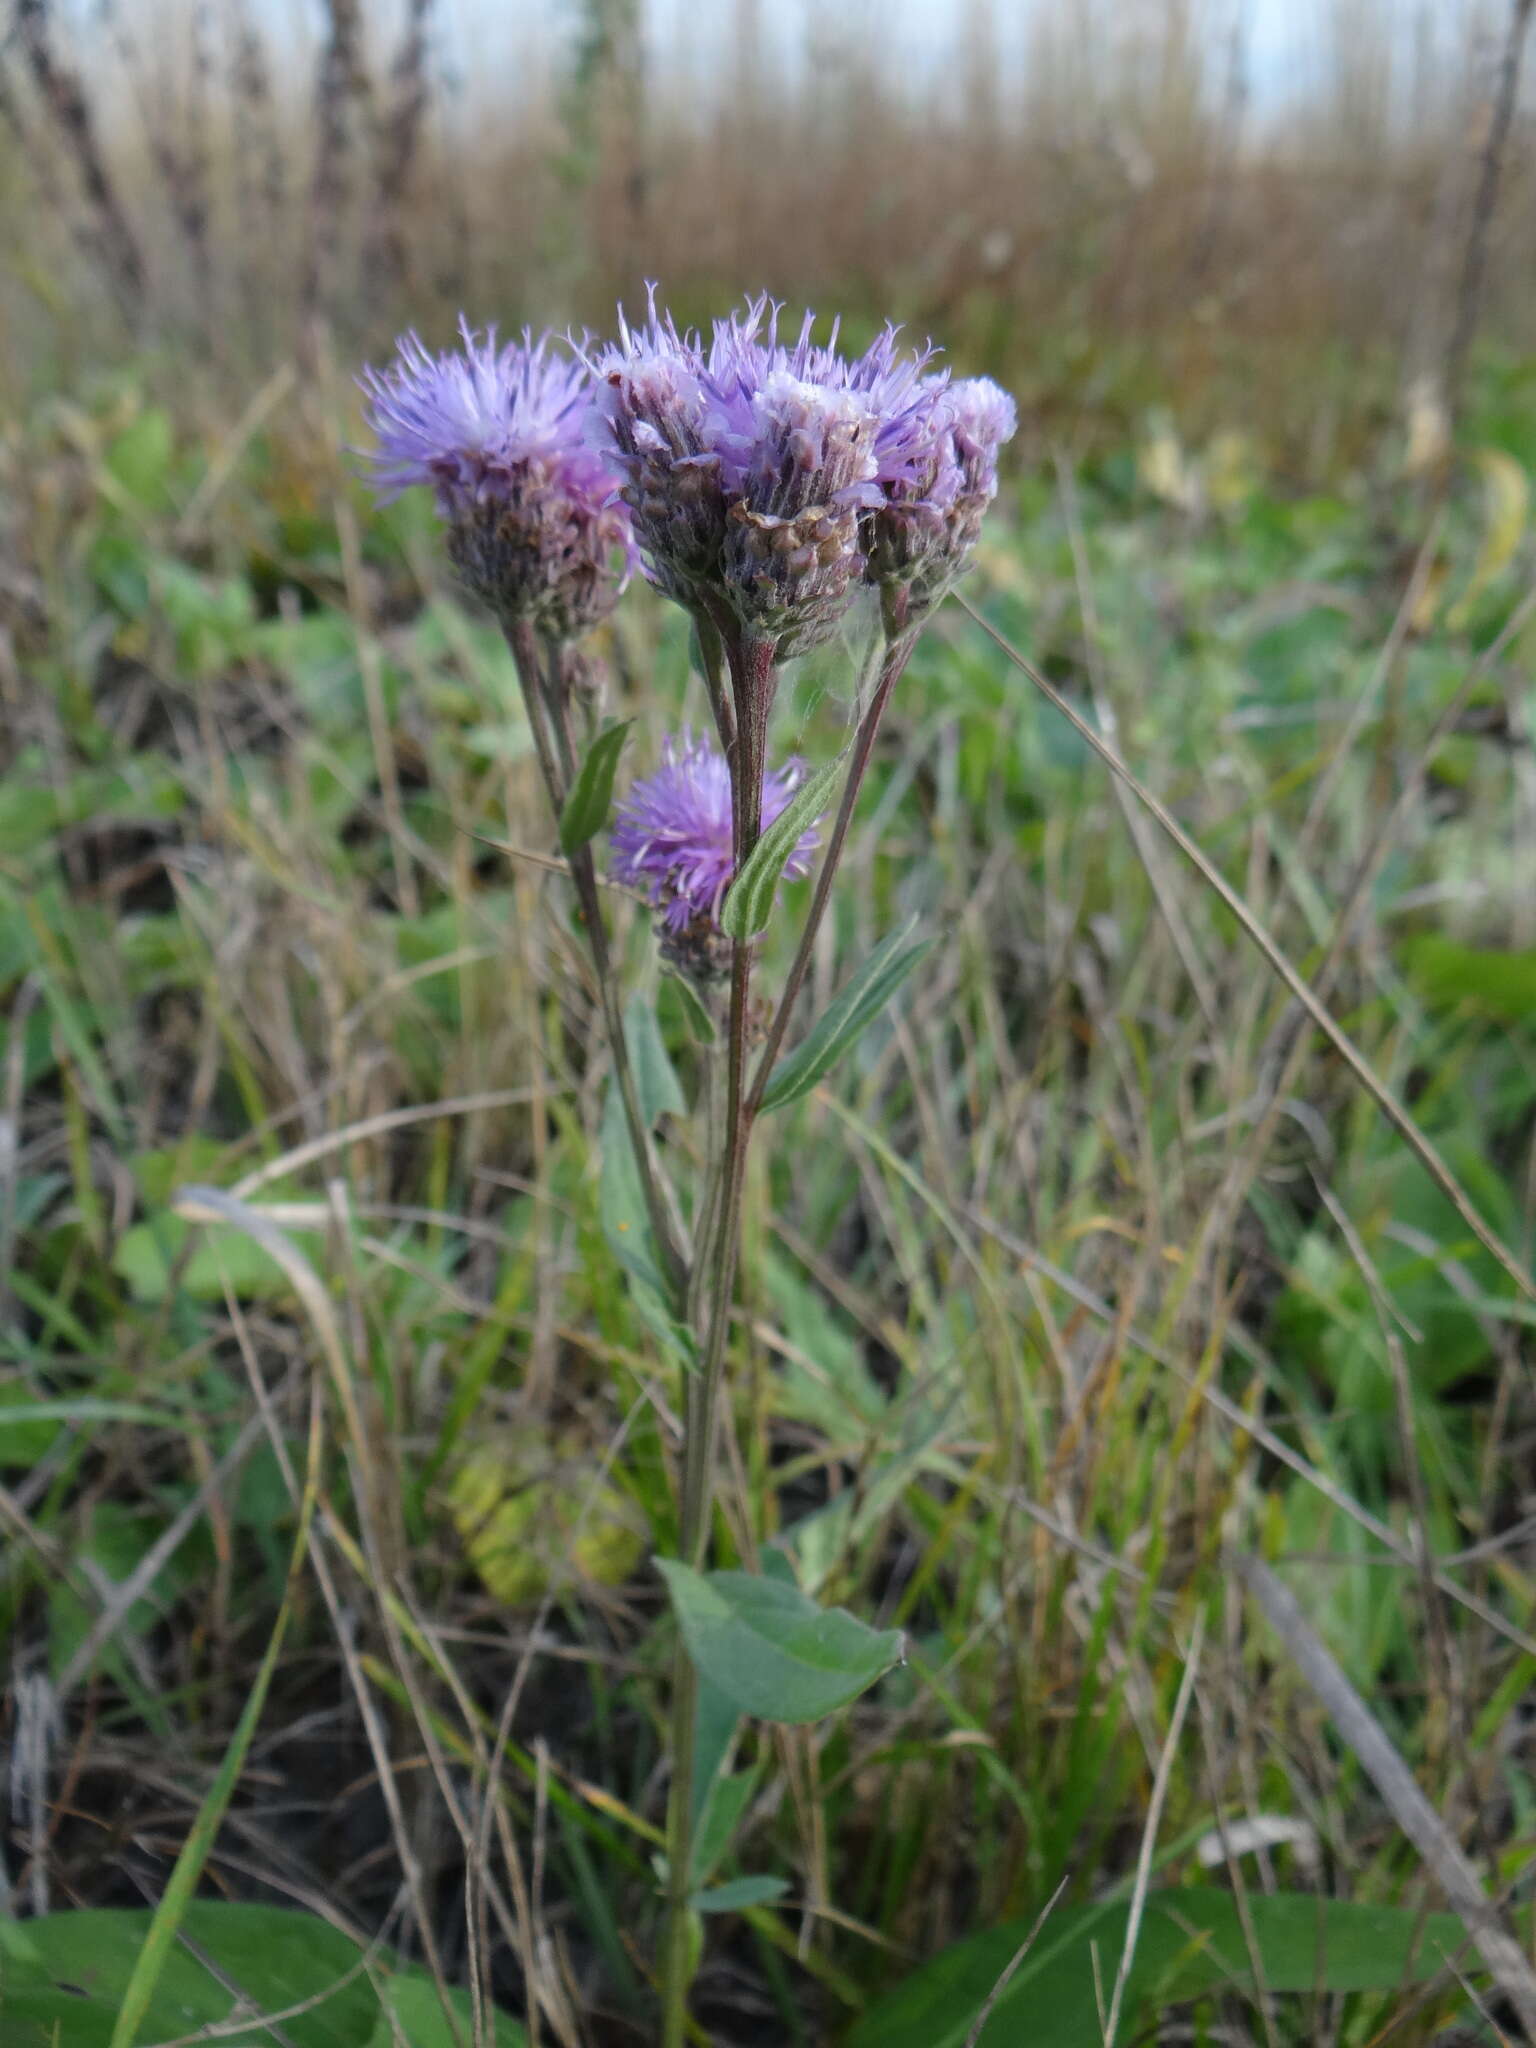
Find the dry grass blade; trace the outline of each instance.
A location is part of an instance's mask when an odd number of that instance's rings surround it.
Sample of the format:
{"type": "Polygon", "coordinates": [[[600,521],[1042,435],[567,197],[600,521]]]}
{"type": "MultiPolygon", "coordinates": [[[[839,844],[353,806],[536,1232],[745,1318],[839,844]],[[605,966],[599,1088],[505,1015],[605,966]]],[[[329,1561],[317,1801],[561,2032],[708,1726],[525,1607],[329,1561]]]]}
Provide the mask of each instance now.
{"type": "Polygon", "coordinates": [[[1017,1971],[1029,1954],[1070,1881],[1069,1877],[1064,1876],[1031,1927],[1024,1940],[1006,1966],[989,1993],[966,2037],[964,2048],[976,2048],[987,2022],[1017,1971]]]}
{"type": "MultiPolygon", "coordinates": [[[[229,1198],[240,1202],[272,1181],[360,1141],[419,1122],[450,1116],[471,1116],[493,1109],[524,1105],[534,1100],[536,1091],[526,1087],[487,1090],[474,1095],[409,1106],[373,1115],[304,1143],[271,1160],[244,1176],[230,1193],[229,1198]]],[[[180,1197],[188,1202],[219,1191],[188,1189],[180,1197]]],[[[234,1220],[215,1204],[209,1204],[209,1209],[223,1220],[234,1220]]],[[[565,1093],[557,1084],[545,1080],[545,1093],[565,1093]]]]}
{"type": "Polygon", "coordinates": [[[961,594],[954,600],[1067,721],[1090,748],[1131,791],[1237,919],[1242,929],[1344,1060],[1351,1072],[1404,1138],[1469,1229],[1529,1300],[1536,1302],[1536,1281],[1483,1217],[1435,1146],[1324,1006],[1239,895],[1153,793],[1145,787],[1119,755],[1032,664],[961,594]]]}
{"type": "Polygon", "coordinates": [[[1463,1919],[1494,1979],[1517,2010],[1528,2038],[1536,2042],[1536,1972],[1516,1939],[1503,1926],[1472,1865],[1419,1786],[1405,1762],[1302,1613],[1290,1590],[1258,1559],[1240,1555],[1233,1560],[1239,1576],[1374,1785],[1391,1814],[1434,1875],[1450,1905],[1463,1919]]]}
{"type": "Polygon", "coordinates": [[[1158,1828],[1167,1796],[1173,1762],[1194,1690],[1204,1635],[1204,1612],[1197,1616],[1195,1630],[1186,1658],[1168,1734],[1159,1756],[1140,1847],[1123,1945],[1104,2031],[1104,2048],[1114,2048],[1126,1989],[1134,1959],[1150,1882],[1158,1828]]]}

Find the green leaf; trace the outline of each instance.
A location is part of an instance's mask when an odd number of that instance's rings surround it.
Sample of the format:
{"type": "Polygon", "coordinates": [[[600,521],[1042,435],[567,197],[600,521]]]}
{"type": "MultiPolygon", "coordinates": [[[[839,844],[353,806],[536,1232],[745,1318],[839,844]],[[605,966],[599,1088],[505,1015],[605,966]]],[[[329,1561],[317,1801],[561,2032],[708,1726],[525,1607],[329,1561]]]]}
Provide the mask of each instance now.
{"type": "Polygon", "coordinates": [[[674,997],[685,1015],[690,1030],[697,1043],[711,1045],[717,1041],[718,1033],[713,1019],[694,986],[684,976],[668,974],[662,984],[663,989],[674,997]]]}
{"type": "MultiPolygon", "coordinates": [[[[1277,1993],[1387,1991],[1436,1976],[1466,1940],[1455,1916],[1363,1905],[1311,1894],[1253,1894],[1247,1902],[1263,1989],[1277,1993]]],[[[1050,2048],[1102,2048],[1099,1991],[1115,1982],[1126,1936],[1129,1907],[1115,1903],[1061,1908],[1052,1914],[977,2037],[981,2048],[1008,2048],[1020,2041],[1048,2043],[1050,2048]]],[[[1254,1989],[1254,1964],[1234,1897],[1215,1887],[1188,1887],[1156,1893],[1148,1900],[1129,1977],[1127,2020],[1146,2008],[1187,2001],[1225,1985],[1254,1989]]],[[[869,2008],[848,2038],[846,2048],[967,2048],[977,2016],[1030,1930],[1027,1920],[992,1929],[949,1947],[869,2008]]]]}
{"type": "Polygon", "coordinates": [[[811,776],[794,794],[786,808],[763,833],[726,893],[720,912],[720,926],[727,936],[745,940],[765,928],[786,862],[805,829],[822,813],[844,767],[841,755],[811,776]]]}
{"type": "Polygon", "coordinates": [[[631,999],[624,1013],[625,1037],[633,1067],[640,1108],[648,1128],[653,1128],[663,1115],[685,1116],[687,1106],[680,1082],[665,1047],[653,1007],[638,994],[631,999]]]}
{"type": "Polygon", "coordinates": [[[740,1725],[739,1708],[706,1680],[700,1679],[695,1715],[694,1758],[692,1789],[695,1855],[690,1875],[694,1883],[702,1882],[712,1867],[699,1861],[700,1846],[710,1827],[705,1812],[719,1792],[740,1725]]]}
{"type": "MultiPolygon", "coordinates": [[[[223,1301],[226,1281],[239,1298],[246,1300],[282,1298],[291,1292],[290,1282],[279,1265],[259,1244],[238,1235],[220,1232],[216,1237],[199,1236],[180,1271],[180,1288],[192,1300],[223,1301]]],[[[164,1301],[171,1291],[173,1273],[193,1228],[181,1217],[161,1214],[147,1222],[131,1226],[120,1239],[113,1254],[112,1270],[125,1282],[136,1300],[149,1305],[164,1301]]],[[[315,1250],[324,1242],[318,1233],[294,1231],[295,1242],[315,1250]]]]}
{"type": "Polygon", "coordinates": [[[593,742],[581,764],[563,807],[559,824],[559,844],[568,858],[589,842],[605,825],[611,803],[616,768],[633,719],[608,726],[593,742]]]}
{"type": "MultiPolygon", "coordinates": [[[[640,1172],[617,1084],[610,1082],[599,1132],[599,1216],[607,1243],[630,1280],[632,1299],[648,1326],[673,1354],[692,1364],[694,1347],[688,1333],[676,1322],[649,1219],[640,1172]]],[[[649,1004],[637,994],[625,1009],[625,1030],[641,1113],[649,1130],[663,1114],[683,1115],[687,1105],[649,1004]]]]}
{"type": "MultiPolygon", "coordinates": [[[[474,2010],[469,1994],[455,1987],[448,1988],[448,2001],[457,2022],[457,2036],[450,2028],[436,1984],[423,1972],[401,1973],[385,1981],[382,1994],[389,2012],[380,2014],[367,2048],[400,2048],[401,2038],[411,2048],[466,2048],[474,2039],[474,2010]]],[[[526,2036],[522,2028],[493,2007],[489,2010],[490,2029],[486,2037],[497,2048],[525,2048],[526,2036]]]]}
{"type": "Polygon", "coordinates": [[[902,1632],[873,1630],[842,1609],[823,1609],[794,1587],[776,1579],[731,1571],[702,1575],[674,1560],[658,1560],[690,1654],[701,1673],[744,1711],[764,1719],[795,1723],[814,1722],[857,1697],[903,1657],[902,1632]]]}
{"type": "Polygon", "coordinates": [[[689,1882],[697,1888],[705,1883],[726,1854],[760,1782],[761,1774],[756,1767],[739,1773],[715,1777],[696,1823],[689,1869],[689,1882]]]}
{"type": "Polygon", "coordinates": [[[151,509],[162,510],[169,504],[169,476],[174,449],[174,430],[169,413],[156,407],[144,410],[111,442],[104,455],[103,470],[121,492],[151,509]]]}
{"type": "Polygon", "coordinates": [[[763,1875],[738,1878],[692,1895],[688,1903],[694,1910],[704,1913],[740,1912],[750,1907],[769,1903],[783,1896],[789,1887],[785,1879],[763,1875]]]}
{"type": "MultiPolygon", "coordinates": [[[[365,1953],[346,1935],[310,1914],[272,1906],[200,1901],[188,1905],[181,1926],[188,1940],[170,1950],[139,2033],[143,2040],[171,2040],[241,2016],[243,1999],[260,2014],[307,2007],[274,2030],[255,2017],[223,2040],[238,2048],[271,2048],[278,2039],[302,2048],[442,2048],[452,2043],[435,1987],[424,1971],[401,1967],[389,1949],[376,1950],[363,1969],[365,1953]]],[[[152,1917],[148,1910],[89,1909],[54,1913],[22,1924],[0,1921],[0,2030],[9,2048],[108,2048],[116,2017],[152,1917]]],[[[494,2014],[496,2048],[522,2048],[527,2036],[507,2015],[494,2014]]],[[[463,2045],[472,2039],[469,2002],[463,1991],[449,1991],[463,2045]]]]}
{"type": "Polygon", "coordinates": [[[1437,933],[1425,933],[1411,940],[1403,949],[1408,974],[1433,1004],[1450,1009],[1466,1002],[1505,1023],[1518,1026],[1536,1024],[1536,950],[1518,951],[1466,946],[1437,933]]]}
{"type": "Polygon", "coordinates": [[[911,923],[879,944],[795,1048],[776,1065],[763,1097],[762,1108],[770,1109],[792,1102],[807,1093],[856,1041],[919,960],[933,947],[931,938],[907,944],[911,923]]]}

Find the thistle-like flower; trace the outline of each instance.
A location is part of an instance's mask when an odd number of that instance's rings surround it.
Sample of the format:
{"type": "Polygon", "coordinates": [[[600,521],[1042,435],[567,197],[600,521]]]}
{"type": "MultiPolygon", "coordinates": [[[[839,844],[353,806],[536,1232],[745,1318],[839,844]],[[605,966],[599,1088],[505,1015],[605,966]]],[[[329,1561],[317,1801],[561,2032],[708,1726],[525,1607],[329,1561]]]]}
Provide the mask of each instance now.
{"type": "Polygon", "coordinates": [[[360,380],[377,446],[370,454],[380,495],[387,500],[415,483],[431,484],[447,529],[447,549],[464,583],[505,621],[525,617],[559,640],[576,637],[608,612],[621,589],[634,556],[628,514],[616,496],[622,479],[591,445],[586,429],[592,389],[585,363],[556,353],[548,335],[498,346],[493,328],[482,342],[461,319],[461,348],[434,357],[413,332],[400,339],[396,360],[383,371],[369,369],[360,380]]]}
{"type": "Polygon", "coordinates": [[[657,309],[653,294],[645,327],[633,330],[621,319],[619,341],[592,359],[602,443],[625,473],[624,489],[648,575],[668,595],[719,622],[730,617],[782,657],[816,646],[831,636],[863,573],[860,520],[910,468],[904,435],[907,414],[921,399],[927,352],[902,352],[889,329],[860,357],[846,358],[831,341],[816,344],[809,314],[793,344],[778,340],[778,309],[761,297],[715,325],[709,345],[657,309]]]}
{"type": "Polygon", "coordinates": [[[1010,396],[988,378],[951,382],[927,376],[894,432],[890,479],[883,485],[882,502],[865,516],[863,535],[870,580],[883,588],[905,592],[905,617],[911,622],[921,617],[951,588],[969,564],[987,508],[997,493],[997,453],[1016,430],[1016,409],[1010,396]]]}
{"type": "MultiPolygon", "coordinates": [[[[733,876],[731,779],[725,757],[712,741],[685,730],[679,738],[666,738],[657,772],[636,782],[618,808],[611,834],[613,879],[641,891],[656,911],[663,953],[694,980],[709,981],[729,973],[729,945],[717,924],[720,905],[733,876]]],[[[763,825],[768,826],[781,814],[804,775],[800,762],[794,760],[763,778],[763,825]]],[[[819,840],[814,826],[800,836],[784,867],[786,879],[806,877],[819,840]]]]}

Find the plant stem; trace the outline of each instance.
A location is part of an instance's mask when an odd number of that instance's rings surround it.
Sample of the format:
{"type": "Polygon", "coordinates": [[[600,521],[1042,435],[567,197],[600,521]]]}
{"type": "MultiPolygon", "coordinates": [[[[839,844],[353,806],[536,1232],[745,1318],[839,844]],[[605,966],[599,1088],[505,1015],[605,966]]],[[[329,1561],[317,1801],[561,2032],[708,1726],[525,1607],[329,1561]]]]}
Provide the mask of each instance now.
{"type": "Polygon", "coordinates": [[[748,1126],[755,1119],[806,974],[877,733],[889,697],[906,664],[916,637],[915,629],[905,629],[888,641],[873,695],[859,725],[834,822],[798,947],[764,1044],[745,1109],[748,1126]]]}
{"type": "MultiPolygon", "coordinates": [[[[704,1337],[700,1367],[686,1391],[680,1545],[682,1561],[696,1570],[705,1560],[711,1516],[715,1446],[740,1232],[746,1154],[751,1131],[745,1096],[753,941],[732,942],[730,998],[726,1037],[726,1100],[722,1157],[707,1194],[708,1234],[697,1250],[688,1301],[704,1337]]],[[[682,2048],[687,2036],[692,1934],[688,1903],[692,1854],[692,1786],[698,1693],[698,1676],[680,1639],[674,1665],[668,1829],[668,1911],[663,1964],[663,2048],[682,2048]]],[[[732,774],[735,865],[739,869],[760,837],[767,717],[775,685],[773,644],[734,637],[726,642],[735,704],[734,746],[728,749],[732,774]]]]}
{"type": "MultiPolygon", "coordinates": [[[[639,1174],[648,1219],[675,1312],[681,1310],[689,1272],[662,1191],[631,1062],[590,846],[581,846],[570,857],[569,864],[591,956],[619,1093],[639,1174]]],[[[528,620],[510,621],[505,628],[557,826],[568,781],[561,773],[555,746],[574,771],[573,738],[556,652],[552,647],[547,691],[541,675],[536,638],[528,620]],[[555,722],[558,741],[551,737],[550,722],[555,722]]]]}

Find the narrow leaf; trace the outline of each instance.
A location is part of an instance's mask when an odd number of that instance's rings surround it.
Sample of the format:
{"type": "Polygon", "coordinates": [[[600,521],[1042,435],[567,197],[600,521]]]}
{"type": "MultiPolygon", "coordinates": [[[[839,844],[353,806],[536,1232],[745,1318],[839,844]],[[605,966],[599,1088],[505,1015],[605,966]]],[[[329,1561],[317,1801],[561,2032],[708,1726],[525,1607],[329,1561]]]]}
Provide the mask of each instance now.
{"type": "Polygon", "coordinates": [[[912,927],[910,923],[878,946],[795,1048],[778,1063],[763,1095],[762,1108],[780,1107],[806,1094],[856,1041],[919,960],[932,948],[932,938],[907,943],[912,927]]]}
{"type": "MultiPolygon", "coordinates": [[[[728,1851],[760,1781],[760,1771],[754,1769],[715,1778],[701,1812],[697,1818],[689,1869],[690,1884],[697,1889],[704,1886],[728,1851]]],[[[734,1721],[736,1709],[730,1708],[734,1721]]]]}
{"type": "Polygon", "coordinates": [[[635,1076],[641,1111],[648,1128],[653,1128],[664,1115],[684,1116],[688,1107],[679,1080],[666,1049],[653,1007],[643,996],[636,994],[627,1005],[624,1013],[625,1035],[635,1076]]]}
{"type": "Polygon", "coordinates": [[[676,998],[687,1018],[694,1038],[699,1044],[712,1045],[717,1041],[718,1034],[714,1021],[698,993],[687,979],[679,975],[668,975],[663,984],[676,998]]]}
{"type": "Polygon", "coordinates": [[[658,1560],[690,1654],[700,1673],[744,1711],[764,1719],[795,1723],[814,1722],[857,1697],[903,1657],[903,1638],[900,1630],[874,1631],[842,1609],[823,1609],[793,1586],[776,1579],[729,1571],[703,1575],[676,1561],[658,1560]]]}
{"type": "Polygon", "coordinates": [[[705,1913],[742,1911],[749,1907],[766,1904],[783,1896],[789,1888],[786,1879],[765,1875],[741,1877],[693,1894],[688,1903],[694,1910],[705,1913]]]}
{"type": "Polygon", "coordinates": [[[591,744],[564,803],[559,824],[559,844],[568,858],[588,843],[606,823],[611,802],[616,769],[632,719],[609,726],[591,744]]]}
{"type": "Polygon", "coordinates": [[[720,926],[727,935],[737,939],[747,939],[765,928],[785,865],[802,833],[822,813],[843,770],[842,755],[814,773],[794,794],[786,808],[763,833],[727,891],[720,912],[720,926]]]}

